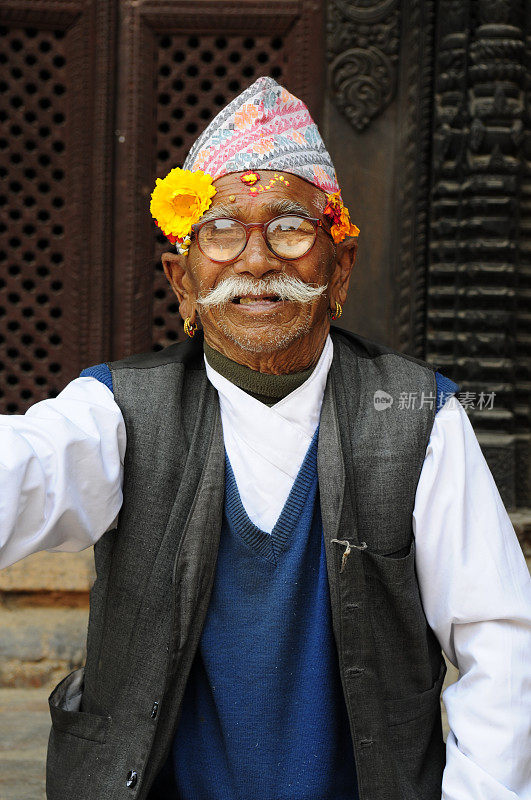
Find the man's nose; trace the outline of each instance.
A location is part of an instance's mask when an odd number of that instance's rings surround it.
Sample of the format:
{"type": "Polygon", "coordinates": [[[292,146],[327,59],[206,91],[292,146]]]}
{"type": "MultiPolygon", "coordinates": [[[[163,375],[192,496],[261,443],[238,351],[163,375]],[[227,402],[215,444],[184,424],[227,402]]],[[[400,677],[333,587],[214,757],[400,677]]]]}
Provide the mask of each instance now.
{"type": "Polygon", "coordinates": [[[250,233],[247,245],[234,264],[234,271],[238,274],[249,273],[258,278],[273,270],[279,270],[281,267],[281,263],[269,249],[260,229],[253,229],[250,233]]]}

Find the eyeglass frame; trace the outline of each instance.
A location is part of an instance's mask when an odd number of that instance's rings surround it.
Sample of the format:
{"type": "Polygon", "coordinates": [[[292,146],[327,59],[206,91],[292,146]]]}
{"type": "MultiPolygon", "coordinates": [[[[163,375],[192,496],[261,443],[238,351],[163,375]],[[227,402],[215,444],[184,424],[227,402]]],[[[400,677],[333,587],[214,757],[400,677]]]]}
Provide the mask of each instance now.
{"type": "Polygon", "coordinates": [[[203,255],[214,263],[229,263],[235,260],[244,252],[253,229],[259,229],[268,248],[278,259],[293,261],[302,258],[310,253],[314,246],[317,239],[317,232],[318,228],[322,228],[325,233],[333,240],[331,234],[327,231],[323,222],[318,218],[314,218],[295,213],[284,213],[273,218],[267,222],[259,223],[245,223],[232,217],[226,217],[220,216],[196,223],[191,226],[191,232],[196,235],[198,248],[203,255]],[[315,235],[312,244],[308,250],[300,256],[292,257],[285,257],[280,255],[274,251],[267,240],[265,231],[268,226],[277,220],[286,217],[294,217],[311,222],[314,226],[315,235]],[[237,255],[229,259],[220,261],[212,258],[205,253],[200,246],[198,234],[202,227],[218,220],[228,220],[236,222],[245,228],[246,236],[245,242],[237,255]]]}

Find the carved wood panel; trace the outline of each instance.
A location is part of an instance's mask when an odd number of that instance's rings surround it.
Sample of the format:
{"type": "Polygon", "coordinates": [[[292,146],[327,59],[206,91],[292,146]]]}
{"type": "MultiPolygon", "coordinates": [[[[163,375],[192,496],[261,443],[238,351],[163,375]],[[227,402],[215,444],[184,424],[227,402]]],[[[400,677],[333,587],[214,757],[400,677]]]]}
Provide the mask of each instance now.
{"type": "Polygon", "coordinates": [[[400,0],[328,0],[328,15],[327,58],[329,80],[335,103],[357,132],[361,132],[367,129],[373,119],[380,115],[395,97],[398,80],[397,71],[399,59],[400,25],[400,0]]]}
{"type": "Polygon", "coordinates": [[[529,203],[531,18],[528,5],[516,0],[328,0],[327,57],[331,105],[328,137],[348,202],[361,229],[359,255],[344,319],[345,325],[413,355],[427,359],[460,383],[462,403],[466,406],[507,507],[529,506],[531,493],[531,284],[529,203]],[[350,152],[350,168],[344,171],[343,152],[350,152]],[[494,394],[494,408],[485,407],[494,394]]]}
{"type": "Polygon", "coordinates": [[[529,81],[526,70],[529,66],[530,20],[520,0],[480,0],[473,2],[442,0],[439,5],[436,58],[432,200],[428,273],[426,348],[428,356],[443,368],[447,365],[471,401],[482,393],[495,392],[493,407],[487,411],[469,405],[470,415],[507,506],[528,505],[531,494],[531,318],[529,301],[531,294],[531,236],[529,224],[529,81]]]}

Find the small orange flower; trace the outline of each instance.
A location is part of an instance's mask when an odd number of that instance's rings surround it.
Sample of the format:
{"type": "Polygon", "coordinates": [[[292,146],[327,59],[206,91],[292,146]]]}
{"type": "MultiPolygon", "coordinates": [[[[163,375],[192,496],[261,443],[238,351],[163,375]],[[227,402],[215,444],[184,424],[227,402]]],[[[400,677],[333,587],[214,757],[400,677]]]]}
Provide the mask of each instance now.
{"type": "Polygon", "coordinates": [[[335,243],[343,241],[346,236],[358,237],[359,233],[359,228],[350,221],[348,209],[343,205],[340,190],[327,196],[328,201],[323,213],[333,222],[330,232],[335,243]]]}
{"type": "Polygon", "coordinates": [[[340,219],[341,212],[342,202],[340,191],[338,191],[327,195],[327,201],[328,201],[323,213],[336,223],[338,223],[340,219]]]}

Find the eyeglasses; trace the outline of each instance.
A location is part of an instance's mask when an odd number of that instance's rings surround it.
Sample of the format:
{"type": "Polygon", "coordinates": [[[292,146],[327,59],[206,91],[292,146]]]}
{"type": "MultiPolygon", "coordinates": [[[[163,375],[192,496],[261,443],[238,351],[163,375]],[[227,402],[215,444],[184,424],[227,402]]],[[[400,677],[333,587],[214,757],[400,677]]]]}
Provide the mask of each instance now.
{"type": "Polygon", "coordinates": [[[315,243],[319,226],[331,237],[320,219],[294,215],[282,215],[264,223],[244,223],[233,218],[220,217],[192,225],[192,234],[196,236],[200,252],[212,261],[222,263],[234,260],[244,251],[253,228],[260,230],[268,248],[274,255],[284,260],[295,260],[309,253],[315,243]]]}

